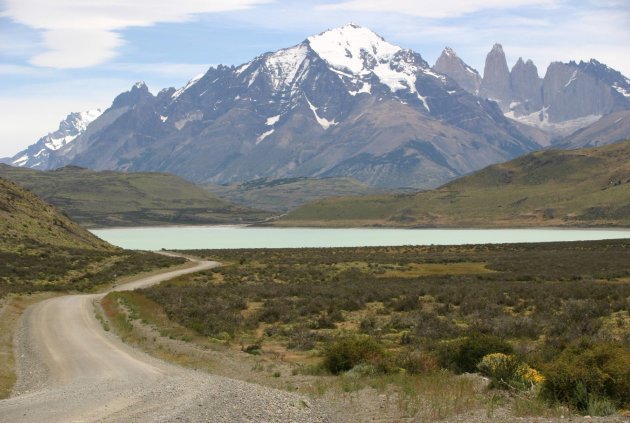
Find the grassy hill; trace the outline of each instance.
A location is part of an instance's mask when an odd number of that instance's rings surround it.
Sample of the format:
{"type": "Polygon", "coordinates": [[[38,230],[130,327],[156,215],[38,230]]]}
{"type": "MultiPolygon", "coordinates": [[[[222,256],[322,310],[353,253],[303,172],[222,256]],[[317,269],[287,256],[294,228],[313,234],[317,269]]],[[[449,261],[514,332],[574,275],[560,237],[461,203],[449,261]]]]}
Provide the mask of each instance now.
{"type": "Polygon", "coordinates": [[[445,185],[435,190],[410,194],[361,196],[320,200],[306,205],[290,213],[275,224],[286,226],[358,226],[381,225],[386,226],[503,227],[552,226],[590,226],[607,225],[630,226],[630,140],[604,147],[566,151],[551,150],[533,153],[503,164],[494,165],[445,185]]]}
{"type": "Polygon", "coordinates": [[[204,185],[205,189],[227,201],[253,208],[283,213],[296,208],[308,202],[324,198],[342,196],[371,194],[379,191],[351,178],[326,178],[322,179],[306,178],[296,178],[269,180],[265,178],[236,185],[204,185]]]}
{"type": "Polygon", "coordinates": [[[253,222],[266,218],[269,214],[228,204],[195,185],[173,175],[154,173],[138,173],[98,172],[75,167],[67,167],[52,171],[41,171],[0,165],[0,176],[11,180],[29,189],[61,210],[77,222],[87,227],[181,224],[204,224],[253,222]]]}
{"type": "Polygon", "coordinates": [[[100,284],[110,283],[117,277],[180,263],[182,260],[151,253],[128,251],[115,247],[98,238],[62,214],[54,207],[13,182],[0,178],[0,298],[11,292],[27,292],[51,290],[85,290],[100,284]]]}
{"type": "Polygon", "coordinates": [[[45,202],[35,195],[16,184],[8,180],[0,178],[0,246],[5,250],[18,248],[23,245],[33,243],[58,247],[66,247],[106,251],[115,250],[113,246],[98,238],[60,213],[56,208],[45,202]]]}

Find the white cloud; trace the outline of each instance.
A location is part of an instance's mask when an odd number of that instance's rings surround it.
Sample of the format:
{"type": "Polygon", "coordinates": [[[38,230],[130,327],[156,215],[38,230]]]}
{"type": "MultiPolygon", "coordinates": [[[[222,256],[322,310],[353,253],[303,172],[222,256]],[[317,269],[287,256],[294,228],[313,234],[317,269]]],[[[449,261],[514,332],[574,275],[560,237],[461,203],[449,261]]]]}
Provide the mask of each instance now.
{"type": "Polygon", "coordinates": [[[124,43],[118,31],[130,27],[150,26],[157,23],[172,22],[184,22],[193,20],[197,14],[233,11],[250,8],[259,4],[268,3],[273,0],[81,0],[5,0],[2,16],[11,19],[15,22],[43,31],[43,43],[47,51],[33,56],[30,61],[33,65],[60,68],[73,68],[88,67],[107,61],[116,55],[116,49],[124,43]]]}
{"type": "Polygon", "coordinates": [[[406,15],[428,18],[449,18],[461,16],[479,11],[508,9],[526,6],[547,6],[551,7],[555,5],[555,0],[465,0],[467,1],[455,0],[423,1],[413,0],[392,0],[385,2],[381,0],[351,0],[339,3],[329,4],[318,6],[322,9],[327,10],[346,10],[362,12],[378,12],[391,13],[393,10],[406,15]]]}

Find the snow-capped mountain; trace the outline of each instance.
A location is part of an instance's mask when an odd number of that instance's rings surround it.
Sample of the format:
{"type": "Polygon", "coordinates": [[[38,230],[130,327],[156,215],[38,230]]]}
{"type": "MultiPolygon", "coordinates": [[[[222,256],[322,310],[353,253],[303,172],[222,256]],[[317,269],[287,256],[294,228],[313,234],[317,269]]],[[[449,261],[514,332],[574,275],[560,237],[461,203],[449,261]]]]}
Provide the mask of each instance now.
{"type": "Polygon", "coordinates": [[[452,79],[433,70],[418,53],[393,45],[366,28],[350,24],[308,38],[298,45],[262,55],[238,67],[218,66],[191,80],[181,89],[168,88],[153,96],[142,82],[116,98],[111,106],[70,145],[55,151],[49,163],[51,167],[72,164],[97,169],[170,172],[196,182],[231,183],[264,177],[273,178],[304,176],[351,176],[374,186],[393,187],[403,186],[432,187],[465,173],[540,148],[505,118],[496,104],[468,94],[452,79]]]}
{"type": "Polygon", "coordinates": [[[51,153],[69,145],[80,135],[87,129],[88,125],[99,117],[103,112],[99,109],[95,109],[82,112],[70,113],[65,119],[61,121],[57,130],[41,138],[34,144],[14,156],[8,160],[8,164],[20,167],[27,167],[37,169],[48,169],[50,166],[50,161],[51,153]]]}

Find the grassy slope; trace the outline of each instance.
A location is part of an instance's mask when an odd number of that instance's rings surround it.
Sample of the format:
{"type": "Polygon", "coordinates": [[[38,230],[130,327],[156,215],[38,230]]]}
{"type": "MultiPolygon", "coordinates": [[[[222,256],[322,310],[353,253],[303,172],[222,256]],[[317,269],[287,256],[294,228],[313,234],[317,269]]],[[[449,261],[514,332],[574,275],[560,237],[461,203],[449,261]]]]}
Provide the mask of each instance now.
{"type": "Polygon", "coordinates": [[[0,178],[0,246],[4,250],[15,249],[26,243],[35,243],[61,247],[66,247],[97,250],[114,250],[114,247],[101,240],[60,213],[56,208],[45,202],[30,192],[10,181],[0,178]]]}
{"type": "Polygon", "coordinates": [[[364,225],[409,226],[470,226],[495,227],[586,225],[630,225],[630,141],[598,148],[567,151],[552,151],[536,152],[506,163],[491,166],[469,176],[461,178],[435,190],[411,194],[384,195],[327,199],[305,205],[278,222],[279,225],[359,226],[364,225]]]}
{"type": "Polygon", "coordinates": [[[179,263],[184,261],[156,254],[126,251],[106,243],[60,213],[57,209],[11,181],[0,178],[0,298],[11,292],[26,292],[69,289],[86,290],[96,285],[109,283],[118,277],[179,263]]]}
{"type": "Polygon", "coordinates": [[[87,227],[174,224],[200,224],[250,222],[265,218],[266,214],[231,205],[219,199],[193,184],[173,175],[154,173],[134,173],[98,172],[72,167],[46,172],[0,165],[0,175],[24,186],[59,208],[78,222],[87,227]]]}
{"type": "Polygon", "coordinates": [[[207,185],[203,188],[228,201],[253,208],[278,212],[285,212],[296,208],[310,201],[331,197],[354,195],[362,195],[378,191],[351,178],[327,178],[323,179],[301,178],[270,180],[265,179],[257,180],[238,185],[207,185]]]}

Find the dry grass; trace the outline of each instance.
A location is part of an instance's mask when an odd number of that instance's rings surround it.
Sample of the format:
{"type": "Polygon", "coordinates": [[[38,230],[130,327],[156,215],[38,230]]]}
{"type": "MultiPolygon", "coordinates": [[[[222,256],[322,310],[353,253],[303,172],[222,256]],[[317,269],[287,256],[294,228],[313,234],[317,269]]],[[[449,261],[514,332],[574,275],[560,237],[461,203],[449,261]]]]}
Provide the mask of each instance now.
{"type": "Polygon", "coordinates": [[[413,278],[425,276],[446,275],[465,275],[489,273],[496,272],[486,267],[486,263],[464,262],[460,263],[413,263],[406,266],[402,266],[398,269],[388,270],[378,277],[387,278],[399,277],[408,278],[413,278]]]}
{"type": "Polygon", "coordinates": [[[306,390],[309,395],[320,398],[334,404],[338,410],[340,421],[366,421],[376,418],[380,421],[398,421],[410,419],[414,421],[433,421],[445,419],[457,415],[485,409],[490,400],[489,394],[484,391],[482,379],[472,376],[456,376],[447,372],[437,372],[415,375],[402,373],[372,376],[357,376],[349,374],[339,377],[321,376],[306,390]]]}

